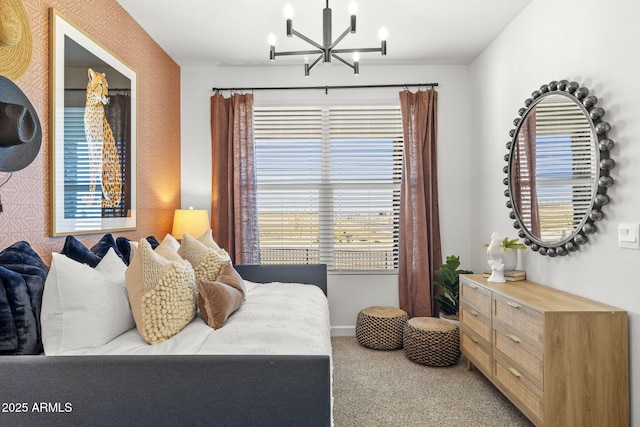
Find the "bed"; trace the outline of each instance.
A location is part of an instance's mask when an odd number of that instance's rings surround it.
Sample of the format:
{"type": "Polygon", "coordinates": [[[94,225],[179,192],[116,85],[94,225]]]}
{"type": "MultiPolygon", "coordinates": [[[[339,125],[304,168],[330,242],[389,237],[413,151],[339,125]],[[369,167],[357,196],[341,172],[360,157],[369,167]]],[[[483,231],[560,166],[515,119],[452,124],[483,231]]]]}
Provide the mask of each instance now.
{"type": "MultiPolygon", "coordinates": [[[[138,426],[143,425],[166,426],[328,426],[332,424],[331,407],[331,358],[330,354],[291,355],[287,354],[199,354],[141,355],[24,356],[0,356],[0,382],[2,389],[0,396],[0,424],[16,426],[73,426],[77,425],[108,426],[138,426]]],[[[261,284],[259,289],[268,288],[272,282],[308,284],[319,287],[326,297],[327,291],[326,265],[236,265],[235,269],[246,281],[261,284]]]]}

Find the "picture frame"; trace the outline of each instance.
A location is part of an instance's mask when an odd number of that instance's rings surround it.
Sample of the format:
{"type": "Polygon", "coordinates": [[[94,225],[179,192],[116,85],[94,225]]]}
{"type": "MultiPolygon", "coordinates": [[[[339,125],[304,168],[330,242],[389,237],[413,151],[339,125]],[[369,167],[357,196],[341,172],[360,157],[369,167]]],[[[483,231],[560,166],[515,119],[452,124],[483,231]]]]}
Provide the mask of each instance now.
{"type": "Polygon", "coordinates": [[[54,236],[135,230],[136,224],[136,72],[83,31],[67,20],[52,7],[49,14],[50,28],[50,234],[54,236]]]}

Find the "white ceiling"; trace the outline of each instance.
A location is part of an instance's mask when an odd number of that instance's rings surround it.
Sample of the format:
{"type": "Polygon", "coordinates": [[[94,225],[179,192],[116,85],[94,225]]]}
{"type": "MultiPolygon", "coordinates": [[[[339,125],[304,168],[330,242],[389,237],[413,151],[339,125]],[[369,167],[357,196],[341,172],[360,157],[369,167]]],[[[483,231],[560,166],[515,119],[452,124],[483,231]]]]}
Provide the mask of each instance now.
{"type": "MultiPolygon", "coordinates": [[[[268,63],[269,50],[268,35],[274,33],[277,39],[276,46],[278,51],[309,49],[309,45],[295,37],[287,39],[285,32],[284,6],[289,2],[294,8],[293,25],[295,30],[322,44],[322,9],[326,6],[324,0],[117,0],[133,17],[180,66],[207,65],[263,65],[268,63]]],[[[362,53],[361,64],[444,64],[451,65],[468,64],[533,0],[358,0],[357,33],[348,35],[337,47],[344,48],[358,48],[379,47],[378,30],[383,26],[388,32],[388,54],[384,58],[378,53],[362,53]]],[[[334,40],[349,26],[348,0],[332,0],[328,3],[332,10],[334,40]]],[[[302,57],[278,57],[276,63],[304,62],[302,57]]]]}

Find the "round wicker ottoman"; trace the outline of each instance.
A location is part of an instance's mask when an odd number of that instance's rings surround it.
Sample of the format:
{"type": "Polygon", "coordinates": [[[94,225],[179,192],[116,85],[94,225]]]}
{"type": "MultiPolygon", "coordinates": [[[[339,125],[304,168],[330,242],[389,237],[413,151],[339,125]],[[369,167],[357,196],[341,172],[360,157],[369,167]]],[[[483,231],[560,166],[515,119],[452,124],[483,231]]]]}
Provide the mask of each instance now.
{"type": "Polygon", "coordinates": [[[378,350],[391,350],[401,348],[403,343],[403,331],[409,315],[403,310],[397,308],[385,306],[374,306],[363,309],[358,313],[356,325],[356,338],[361,345],[378,350]]]}
{"type": "Polygon", "coordinates": [[[404,328],[403,342],[405,354],[408,358],[420,364],[439,367],[455,365],[458,361],[460,357],[459,336],[459,329],[455,324],[438,318],[428,317],[414,317],[407,322],[404,328]]]}

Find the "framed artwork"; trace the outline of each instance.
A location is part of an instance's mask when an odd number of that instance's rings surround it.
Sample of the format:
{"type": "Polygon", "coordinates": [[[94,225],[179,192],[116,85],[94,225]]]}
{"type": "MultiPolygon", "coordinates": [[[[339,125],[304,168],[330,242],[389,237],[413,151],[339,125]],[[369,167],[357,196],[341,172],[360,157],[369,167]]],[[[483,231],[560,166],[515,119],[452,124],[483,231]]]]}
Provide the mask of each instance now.
{"type": "Polygon", "coordinates": [[[136,73],[113,54],[93,40],[84,32],[69,22],[52,7],[50,11],[50,136],[51,201],[50,205],[51,235],[85,234],[136,229],[136,73]]]}

